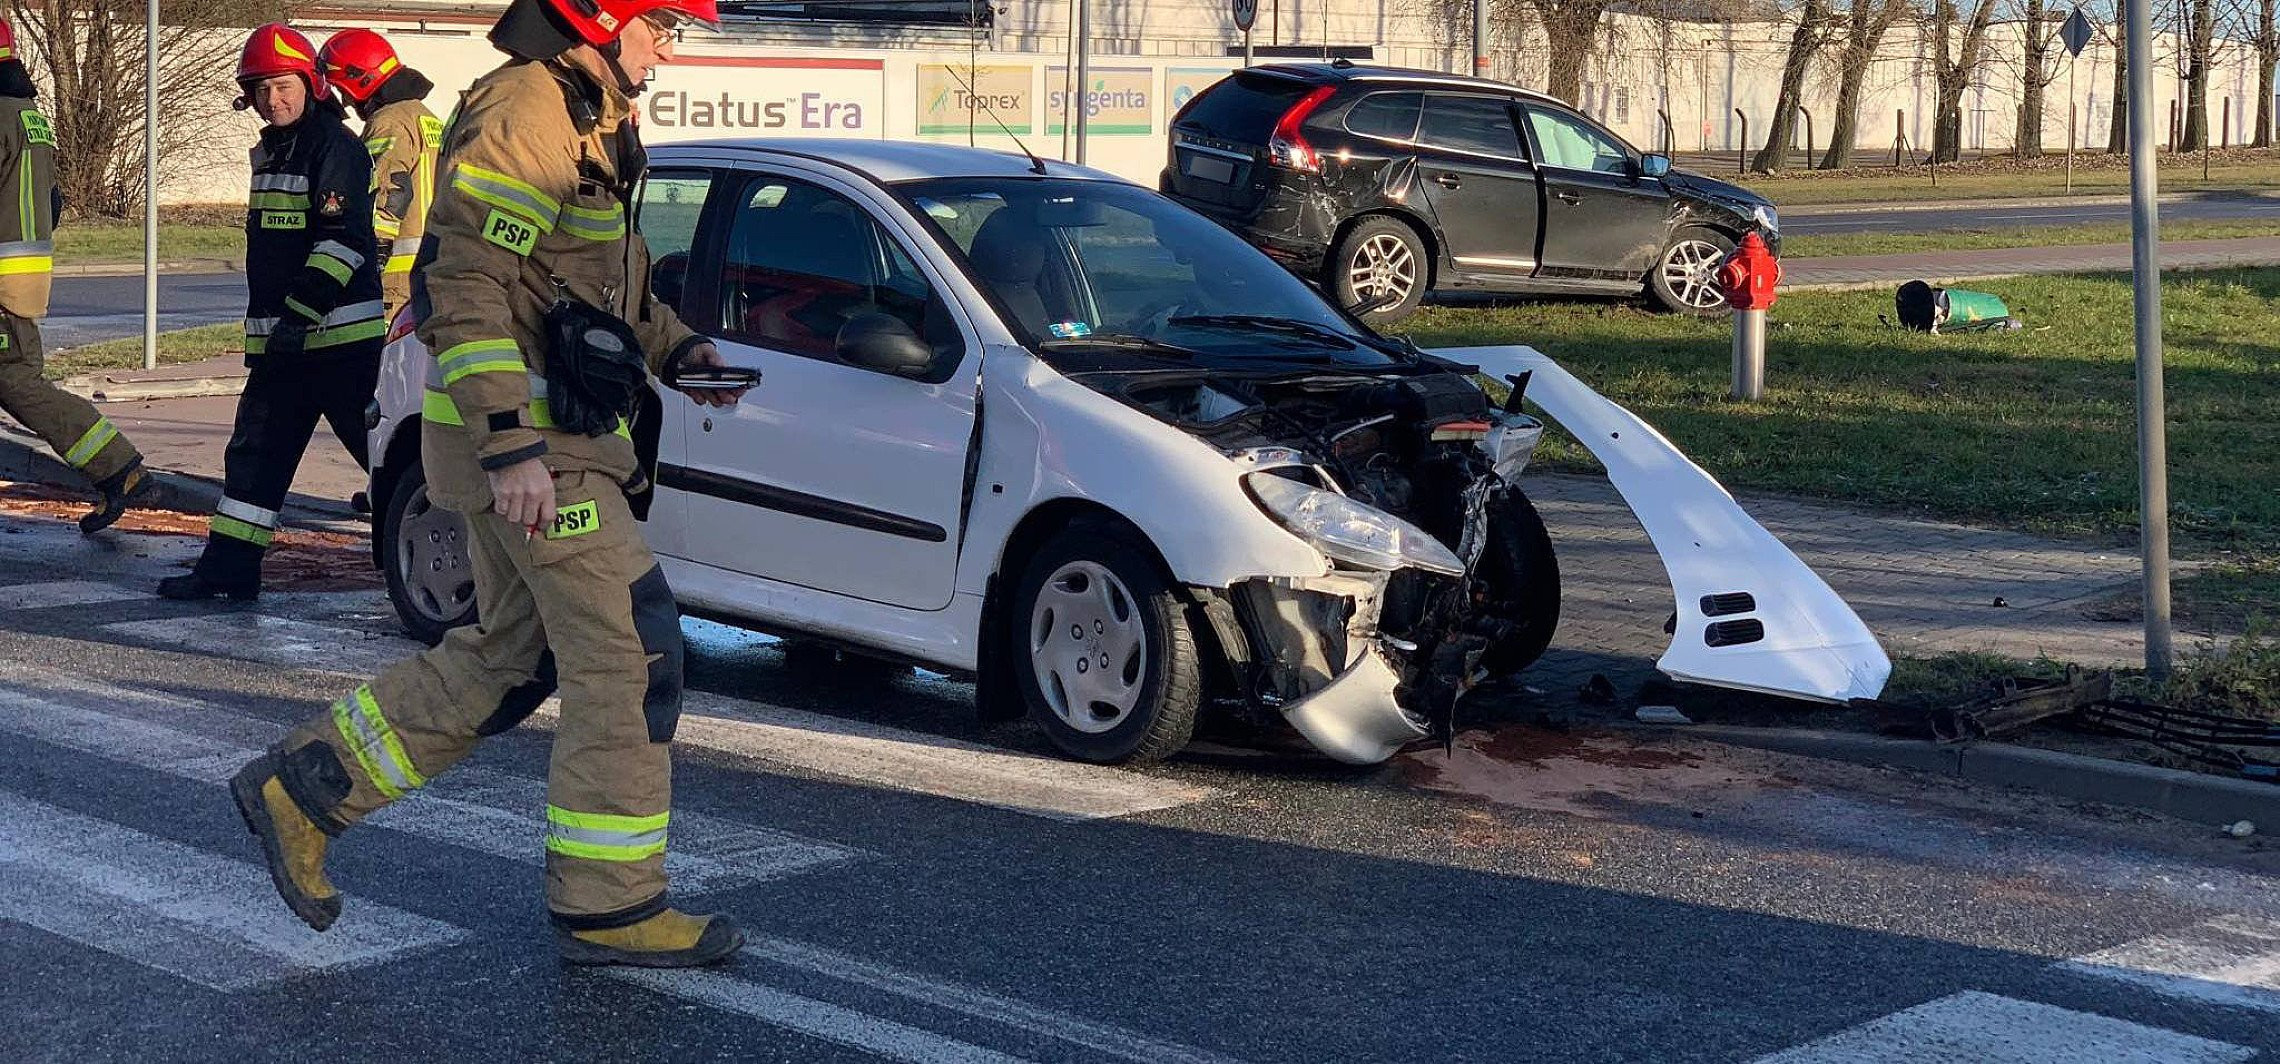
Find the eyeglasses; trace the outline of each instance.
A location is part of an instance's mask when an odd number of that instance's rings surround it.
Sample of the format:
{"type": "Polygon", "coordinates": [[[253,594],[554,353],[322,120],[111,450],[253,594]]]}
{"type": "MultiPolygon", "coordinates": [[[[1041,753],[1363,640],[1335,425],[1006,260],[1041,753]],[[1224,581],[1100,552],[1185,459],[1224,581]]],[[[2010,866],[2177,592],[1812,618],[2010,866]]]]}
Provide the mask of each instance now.
{"type": "Polygon", "coordinates": [[[661,42],[679,43],[685,39],[687,27],[676,13],[660,11],[652,11],[641,16],[641,20],[649,24],[661,42]]]}

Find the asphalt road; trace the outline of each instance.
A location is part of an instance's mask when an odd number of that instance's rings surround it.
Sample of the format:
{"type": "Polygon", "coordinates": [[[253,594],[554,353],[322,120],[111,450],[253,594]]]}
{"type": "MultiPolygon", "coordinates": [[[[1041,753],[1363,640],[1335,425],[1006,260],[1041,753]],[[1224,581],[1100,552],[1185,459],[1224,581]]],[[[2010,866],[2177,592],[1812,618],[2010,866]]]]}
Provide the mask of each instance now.
{"type": "MultiPolygon", "coordinates": [[[[1909,233],[1945,229],[2128,224],[2132,217],[2127,203],[2098,205],[1995,206],[1953,210],[1858,210],[1825,212],[1805,207],[1784,210],[1780,220],[1784,235],[1872,232],[1909,233]]],[[[2275,233],[2280,235],[2280,199],[2249,197],[2214,197],[2161,203],[2158,216],[2164,221],[2263,219],[2272,221],[2275,233]]]]}
{"type": "MultiPolygon", "coordinates": [[[[43,341],[50,350],[142,334],[143,328],[144,282],[141,274],[126,276],[62,276],[55,280],[49,317],[42,322],[43,341]]],[[[244,275],[236,272],[160,274],[160,330],[171,330],[242,319],[245,307],[244,275]]]]}
{"type": "MultiPolygon", "coordinates": [[[[196,552],[191,538],[127,533],[83,541],[52,517],[0,516],[0,994],[0,1059],[15,1061],[418,1059],[1223,1062],[1232,1061],[2237,1061],[2280,1050],[2280,851],[2203,828],[1671,737],[1533,727],[1523,695],[1483,706],[1488,729],[1373,770],[1346,770],[1238,736],[1150,770],[1101,769],[1049,759],[1027,725],[980,728],[958,683],[847,667],[796,669],[770,640],[690,621],[692,695],[678,741],[672,867],[685,906],[736,913],[754,940],[729,967],[677,975],[567,970],[555,961],[540,905],[538,812],[548,736],[544,719],[497,738],[419,795],[337,843],[330,872],[349,896],[343,920],[322,937],[298,927],[272,895],[220,782],[254,751],[376,667],[409,651],[373,591],[296,591],[237,608],[161,603],[143,591],[196,552]]],[[[353,541],[294,555],[298,572],[355,576],[362,552],[353,541]]]]}

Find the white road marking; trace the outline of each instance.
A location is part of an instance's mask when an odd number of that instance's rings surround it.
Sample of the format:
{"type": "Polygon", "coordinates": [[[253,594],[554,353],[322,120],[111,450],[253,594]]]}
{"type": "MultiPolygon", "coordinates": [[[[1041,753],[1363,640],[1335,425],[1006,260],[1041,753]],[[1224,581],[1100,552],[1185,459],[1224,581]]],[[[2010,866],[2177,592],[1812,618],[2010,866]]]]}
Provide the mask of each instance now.
{"type": "Polygon", "coordinates": [[[675,997],[720,1008],[813,1037],[856,1048],[887,1059],[918,1064],[1019,1064],[1021,1059],[910,1026],[797,995],[715,971],[701,970],[672,971],[609,969],[608,975],[675,997]]]}
{"type": "Polygon", "coordinates": [[[1879,1018],[1833,1035],[1759,1059],[1756,1064],[2233,1064],[2255,1056],[2253,1049],[2150,1026],[1974,991],[1964,991],[1879,1018]]]}
{"type": "MultiPolygon", "coordinates": [[[[1195,803],[1216,793],[1210,788],[1162,780],[1132,771],[1019,753],[944,737],[708,693],[690,692],[676,741],[840,779],[1005,808],[1050,819],[1083,820],[1125,816],[1195,803]]],[[[279,665],[369,675],[420,649],[410,641],[257,613],[124,622],[104,626],[107,630],[192,651],[279,665]]],[[[532,722],[551,727],[559,705],[551,699],[532,722]]]]}
{"type": "Polygon", "coordinates": [[[2063,970],[2133,984],[2172,997],[2280,1013],[2280,922],[2229,914],[2175,931],[2119,945],[2061,963],[2063,970]]]}
{"type": "Polygon", "coordinates": [[[246,990],[296,976],[375,964],[468,938],[470,932],[367,900],[348,898],[355,917],[320,935],[270,898],[273,889],[265,869],[10,794],[0,793],[0,919],[16,920],[104,952],[224,992],[246,990]]]}
{"type": "MultiPolygon", "coordinates": [[[[1024,754],[933,735],[693,691],[687,697],[675,742],[807,770],[834,778],[999,807],[1051,819],[1075,821],[1123,816],[1191,804],[1215,793],[1209,788],[1162,780],[1131,771],[1024,754]]],[[[559,707],[551,701],[532,720],[550,724],[559,707]]]]}
{"type": "Polygon", "coordinates": [[[149,598],[149,593],[103,582],[74,580],[23,584],[0,587],[0,610],[25,610],[77,605],[88,605],[149,598]]]}
{"type": "Polygon", "coordinates": [[[915,1001],[1063,1041],[1138,1064],[1237,1064],[1235,1058],[1148,1038],[1131,1031],[1038,1007],[951,982],[922,976],[808,944],[752,934],[743,950],[746,955],[901,996],[915,1001]]]}
{"type": "MultiPolygon", "coordinates": [[[[21,679],[21,666],[0,665],[0,730],[203,783],[222,784],[280,731],[275,724],[109,685],[90,685],[70,699],[21,679]],[[79,697],[105,705],[103,712],[78,704],[79,697]],[[188,732],[150,717],[198,729],[188,732]]],[[[373,815],[369,824],[522,863],[541,864],[544,785],[538,781],[462,765],[419,792],[373,815]]],[[[861,855],[853,849],[694,812],[675,812],[666,864],[676,894],[693,895],[737,888],[815,869],[861,855]]]]}
{"type": "Polygon", "coordinates": [[[370,675],[423,649],[415,641],[250,612],[221,615],[185,616],[104,624],[105,630],[179,649],[278,666],[370,675]]]}

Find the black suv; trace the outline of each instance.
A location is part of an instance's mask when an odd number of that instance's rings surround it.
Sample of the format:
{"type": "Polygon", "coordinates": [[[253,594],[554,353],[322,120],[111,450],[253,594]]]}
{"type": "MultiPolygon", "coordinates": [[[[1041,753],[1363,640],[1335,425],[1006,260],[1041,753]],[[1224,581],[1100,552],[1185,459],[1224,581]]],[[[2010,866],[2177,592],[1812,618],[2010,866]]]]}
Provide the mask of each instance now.
{"type": "Polygon", "coordinates": [[[1170,160],[1160,182],[1164,193],[1223,223],[1369,321],[1381,324],[1411,313],[1429,289],[1626,294],[1644,293],[1667,309],[1702,314],[1725,312],[1712,272],[1743,234],[1753,228],[1777,246],[1777,216],[1771,201],[1738,186],[1672,168],[1666,155],[1640,152],[1614,133],[1551,97],[1492,81],[1413,70],[1360,66],[1342,62],[1245,68],[1193,98],[1171,122],[1170,160]]]}

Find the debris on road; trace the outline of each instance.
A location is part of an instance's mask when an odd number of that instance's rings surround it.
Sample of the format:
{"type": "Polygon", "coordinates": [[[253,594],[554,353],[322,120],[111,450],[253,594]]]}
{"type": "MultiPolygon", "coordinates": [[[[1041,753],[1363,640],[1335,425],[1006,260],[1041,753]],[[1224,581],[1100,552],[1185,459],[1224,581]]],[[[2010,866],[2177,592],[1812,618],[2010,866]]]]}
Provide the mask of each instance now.
{"type": "Polygon", "coordinates": [[[1673,725],[1693,724],[1692,720],[1676,707],[1668,705],[1642,705],[1635,711],[1635,718],[1643,723],[1673,725]]]}
{"type": "Polygon", "coordinates": [[[2235,838],[2248,838],[2255,834],[2256,828],[2253,822],[2246,820],[2240,820],[2226,827],[2226,833],[2235,838]]]}
{"type": "MultiPolygon", "coordinates": [[[[382,576],[372,563],[370,543],[365,536],[305,529],[280,528],[264,560],[266,591],[343,591],[381,588],[382,576]]],[[[0,518],[74,522],[87,505],[82,494],[40,484],[0,481],[0,518]]],[[[207,516],[176,511],[138,508],[129,510],[112,528],[117,533],[203,538],[207,533],[207,516]]]]}

